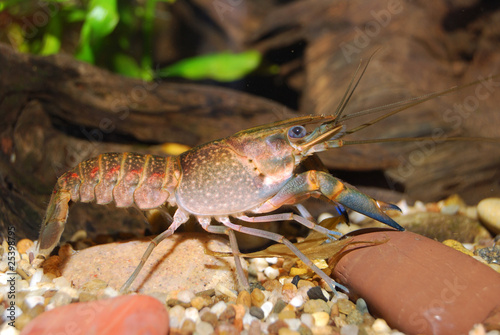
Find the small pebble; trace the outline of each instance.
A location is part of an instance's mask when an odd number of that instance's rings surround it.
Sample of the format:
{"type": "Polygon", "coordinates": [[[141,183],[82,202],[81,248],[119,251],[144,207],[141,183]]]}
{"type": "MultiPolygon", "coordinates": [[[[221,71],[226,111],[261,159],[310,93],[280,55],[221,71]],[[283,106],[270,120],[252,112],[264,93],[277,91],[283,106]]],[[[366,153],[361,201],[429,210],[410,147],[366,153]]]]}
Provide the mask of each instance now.
{"type": "Polygon", "coordinates": [[[226,307],[226,308],[221,314],[219,317],[219,320],[222,321],[227,321],[231,323],[233,322],[236,314],[236,312],[233,304],[231,304],[226,307]]]}
{"type": "Polygon", "coordinates": [[[385,320],[381,319],[376,319],[372,326],[372,328],[375,332],[380,333],[390,333],[391,329],[387,324],[385,320]]]}
{"type": "Polygon", "coordinates": [[[264,314],[264,318],[267,318],[271,312],[273,308],[273,306],[272,302],[268,301],[267,301],[261,306],[261,310],[262,310],[264,314]]]}
{"type": "Polygon", "coordinates": [[[236,301],[237,304],[240,304],[249,308],[250,308],[251,304],[251,296],[249,292],[245,290],[242,290],[238,295],[238,297],[236,301]]]}
{"type": "Polygon", "coordinates": [[[211,310],[212,314],[213,312],[217,317],[217,318],[222,314],[227,307],[227,304],[223,301],[219,301],[219,302],[212,306],[210,310],[211,310]]]}
{"type": "Polygon", "coordinates": [[[356,309],[362,314],[369,313],[367,304],[365,300],[361,298],[358,298],[356,301],[356,309]]]}
{"type": "Polygon", "coordinates": [[[287,302],[288,302],[296,296],[298,290],[296,286],[290,283],[286,283],[283,285],[282,292],[283,300],[287,302]]]}
{"type": "Polygon", "coordinates": [[[329,319],[329,314],[325,312],[316,312],[312,314],[312,316],[314,320],[315,325],[319,327],[325,326],[328,324],[330,317],[329,319]]]}
{"type": "Polygon", "coordinates": [[[196,324],[196,332],[199,334],[211,334],[214,332],[214,328],[211,324],[207,322],[202,321],[196,324]]]}
{"type": "Polygon", "coordinates": [[[263,272],[266,267],[270,265],[269,264],[264,258],[257,258],[253,259],[252,263],[255,267],[258,272],[263,272]]]}
{"type": "Polygon", "coordinates": [[[188,334],[193,334],[196,330],[196,323],[192,320],[188,318],[186,318],[183,323],[181,329],[182,332],[188,334]]]}
{"type": "Polygon", "coordinates": [[[298,284],[300,280],[301,280],[299,275],[295,275],[292,280],[291,283],[296,286],[298,287],[298,284]]]}
{"type": "Polygon", "coordinates": [[[330,314],[331,309],[325,301],[320,299],[316,299],[312,300],[308,300],[304,305],[304,311],[305,313],[309,313],[311,314],[317,312],[325,312],[329,314],[330,314]]]}
{"type": "Polygon", "coordinates": [[[218,322],[218,318],[216,314],[211,312],[209,309],[205,309],[201,311],[200,312],[200,318],[202,321],[210,323],[214,327],[216,326],[218,322]]]}
{"type": "Polygon", "coordinates": [[[338,299],[337,304],[339,308],[339,312],[347,315],[348,314],[357,307],[349,300],[347,299],[338,299]]]}
{"type": "Polygon", "coordinates": [[[186,308],[185,313],[185,318],[192,320],[195,324],[196,323],[200,320],[199,313],[197,309],[193,307],[188,307],[190,308],[186,308]]]}
{"type": "Polygon", "coordinates": [[[287,303],[281,299],[279,299],[276,303],[272,311],[274,313],[280,313],[287,305],[287,303]]]}
{"type": "Polygon", "coordinates": [[[500,198],[488,198],[479,202],[477,208],[479,217],[482,223],[486,226],[492,231],[496,234],[500,234],[500,198]]]}
{"type": "Polygon", "coordinates": [[[255,306],[251,306],[249,310],[250,315],[254,316],[255,317],[260,320],[262,320],[263,319],[265,315],[264,311],[260,308],[255,306]]]}
{"type": "Polygon", "coordinates": [[[307,291],[307,295],[311,300],[316,299],[320,299],[326,301],[324,302],[328,301],[328,299],[325,295],[322,290],[319,286],[317,286],[312,288],[307,291]]]}
{"type": "Polygon", "coordinates": [[[296,296],[290,300],[290,304],[295,307],[297,308],[301,307],[304,303],[304,298],[300,295],[298,295],[296,296]]]}
{"type": "Polygon", "coordinates": [[[64,292],[60,291],[59,291],[51,298],[50,303],[52,304],[56,307],[67,305],[71,303],[73,299],[72,299],[70,295],[64,292]]]}
{"type": "Polygon", "coordinates": [[[178,300],[185,303],[190,303],[193,298],[195,297],[194,293],[188,290],[183,290],[179,292],[178,291],[177,298],[178,300]]]}
{"type": "Polygon", "coordinates": [[[197,310],[201,310],[204,307],[210,306],[211,300],[209,297],[203,296],[196,296],[191,300],[191,304],[193,308],[194,306],[197,310]]]}
{"type": "Polygon", "coordinates": [[[340,329],[340,335],[358,335],[359,330],[358,326],[354,325],[346,325],[340,329]]]}
{"type": "Polygon", "coordinates": [[[301,334],[297,331],[292,330],[288,328],[282,328],[278,330],[278,335],[299,335],[301,334]]]}
{"type": "Polygon", "coordinates": [[[264,293],[258,288],[256,288],[252,291],[251,296],[251,304],[254,306],[260,307],[264,303],[265,297],[264,293]]]}
{"type": "Polygon", "coordinates": [[[294,319],[296,316],[295,311],[283,309],[285,310],[281,311],[278,315],[278,317],[280,320],[289,319],[294,319]]]}
{"type": "Polygon", "coordinates": [[[268,257],[270,258],[265,258],[265,259],[267,263],[272,265],[277,263],[278,261],[278,257],[268,257]]]}
{"type": "Polygon", "coordinates": [[[179,305],[177,305],[168,310],[168,314],[169,312],[170,327],[175,328],[180,328],[184,319],[185,313],[185,308],[179,305]]]}
{"type": "Polygon", "coordinates": [[[17,244],[17,249],[20,254],[26,253],[26,251],[34,245],[34,242],[28,239],[21,239],[17,244]]]}
{"type": "Polygon", "coordinates": [[[38,283],[40,283],[44,274],[43,271],[43,269],[37,269],[36,271],[31,278],[30,283],[30,287],[37,287],[38,283]]]}
{"type": "Polygon", "coordinates": [[[264,274],[270,279],[274,279],[278,277],[279,273],[279,269],[268,266],[264,270],[264,274]]]}

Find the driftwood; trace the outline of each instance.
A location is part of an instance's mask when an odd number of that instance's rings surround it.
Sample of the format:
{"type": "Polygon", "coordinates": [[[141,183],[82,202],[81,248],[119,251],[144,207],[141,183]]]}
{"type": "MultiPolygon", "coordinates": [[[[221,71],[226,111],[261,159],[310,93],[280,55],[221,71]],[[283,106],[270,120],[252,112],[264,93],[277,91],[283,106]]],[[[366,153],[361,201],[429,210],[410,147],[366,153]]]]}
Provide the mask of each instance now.
{"type": "MultiPolygon", "coordinates": [[[[500,35],[500,12],[492,8],[480,11],[481,2],[462,2],[463,9],[447,3],[422,3],[390,1],[296,1],[283,5],[262,1],[197,0],[177,2],[171,8],[173,18],[158,41],[157,62],[166,63],[191,54],[183,49],[175,35],[189,30],[194,41],[202,41],[191,49],[203,53],[230,49],[237,51],[253,48],[261,51],[269,62],[280,63],[280,73],[272,80],[280,81],[297,93],[298,100],[275,97],[280,103],[233,90],[214,86],[167,81],[148,83],[121,77],[64,56],[36,57],[18,53],[0,44],[0,224],[2,229],[8,225],[16,226],[19,236],[36,237],[46,205],[57,176],[83,159],[107,151],[153,151],[152,145],[168,142],[176,142],[192,146],[228,135],[251,126],[301,114],[328,114],[335,110],[361,58],[366,59],[378,48],[347,110],[347,114],[459,85],[500,72],[500,55],[497,41],[500,35]],[[298,106],[298,112],[284,106],[298,106]],[[161,52],[167,48],[175,52],[161,52]]],[[[500,195],[500,145],[476,142],[442,143],[442,139],[452,136],[500,137],[499,78],[486,85],[479,84],[450,95],[433,100],[387,119],[352,136],[356,139],[395,137],[436,136],[436,141],[408,144],[373,144],[346,147],[320,155],[327,167],[352,184],[403,190],[407,197],[427,201],[440,199],[452,193],[458,193],[472,204],[485,197],[500,195]]],[[[141,219],[122,211],[114,211],[102,206],[84,205],[71,208],[67,235],[79,228],[101,233],[102,216],[114,224],[116,230],[142,228],[141,219]]],[[[348,127],[356,126],[380,114],[349,120],[348,127]]],[[[274,97],[271,86],[266,96],[274,97]]],[[[380,193],[372,187],[372,194],[380,193]]]]}

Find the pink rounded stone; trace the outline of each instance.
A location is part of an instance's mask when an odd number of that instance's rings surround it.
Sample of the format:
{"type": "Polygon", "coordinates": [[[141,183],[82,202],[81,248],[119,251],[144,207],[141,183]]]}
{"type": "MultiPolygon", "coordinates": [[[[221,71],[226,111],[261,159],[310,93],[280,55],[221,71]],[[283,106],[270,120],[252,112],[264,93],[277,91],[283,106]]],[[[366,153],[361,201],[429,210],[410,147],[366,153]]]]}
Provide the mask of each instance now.
{"type": "Polygon", "coordinates": [[[127,295],[110,299],[79,303],[62,306],[43,313],[34,319],[22,330],[21,335],[35,334],[39,335],[50,334],[70,334],[74,335],[85,334],[98,334],[102,335],[109,334],[140,334],[163,335],[167,334],[169,327],[169,321],[168,314],[164,306],[157,299],[144,295],[127,295]]]}

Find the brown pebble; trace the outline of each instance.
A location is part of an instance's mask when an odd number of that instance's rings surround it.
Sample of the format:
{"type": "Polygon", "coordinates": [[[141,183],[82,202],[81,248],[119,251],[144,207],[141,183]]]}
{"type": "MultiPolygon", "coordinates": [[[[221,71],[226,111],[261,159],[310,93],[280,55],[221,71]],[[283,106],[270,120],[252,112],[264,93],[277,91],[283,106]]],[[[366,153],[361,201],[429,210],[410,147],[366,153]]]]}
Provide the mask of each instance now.
{"type": "Polygon", "coordinates": [[[263,292],[258,288],[256,288],[252,291],[251,296],[251,305],[259,307],[261,307],[265,300],[265,296],[263,292]]]}
{"type": "Polygon", "coordinates": [[[237,335],[241,333],[240,332],[232,323],[226,322],[220,322],[215,329],[215,334],[233,335],[237,335]]]}
{"type": "Polygon", "coordinates": [[[24,313],[23,313],[15,319],[15,328],[19,330],[21,330],[30,322],[32,318],[28,315],[24,313]]]}
{"type": "Polygon", "coordinates": [[[355,304],[349,300],[347,299],[338,299],[337,303],[339,310],[339,312],[347,315],[353,310],[356,308],[355,304]]]}
{"type": "Polygon", "coordinates": [[[192,334],[194,333],[196,329],[196,325],[194,321],[188,318],[186,318],[183,323],[181,327],[181,331],[186,333],[187,334],[192,334]]]}
{"type": "Polygon", "coordinates": [[[236,303],[247,307],[249,308],[251,305],[251,296],[249,292],[245,290],[242,290],[238,295],[238,299],[237,297],[236,303]]]}
{"type": "Polygon", "coordinates": [[[17,244],[17,249],[20,254],[26,253],[27,250],[34,245],[34,242],[29,239],[21,239],[17,244]]]}
{"type": "Polygon", "coordinates": [[[256,320],[253,320],[250,325],[248,331],[248,335],[258,335],[262,334],[260,324],[260,322],[256,320]]]}
{"type": "Polygon", "coordinates": [[[179,305],[185,308],[191,307],[191,304],[189,303],[183,302],[177,299],[174,299],[172,298],[167,300],[166,305],[169,307],[173,307],[177,305],[179,305]]]}
{"type": "Polygon", "coordinates": [[[224,321],[233,322],[236,314],[235,310],[233,306],[234,305],[228,305],[226,309],[223,311],[219,317],[220,322],[221,321],[224,321]]]}
{"type": "Polygon", "coordinates": [[[330,317],[332,318],[339,315],[339,308],[337,304],[332,304],[334,305],[331,305],[330,317]]]}
{"type": "Polygon", "coordinates": [[[280,289],[282,288],[282,284],[276,279],[272,279],[274,280],[268,280],[263,283],[263,286],[266,290],[271,292],[275,290],[276,289],[280,289]]]}
{"type": "Polygon", "coordinates": [[[305,287],[309,287],[311,288],[315,287],[314,283],[310,282],[312,281],[304,280],[299,280],[298,285],[297,283],[297,288],[305,287]]]}
{"type": "Polygon", "coordinates": [[[280,320],[277,321],[268,326],[268,330],[269,334],[277,334],[279,333],[279,329],[284,328],[288,328],[288,324],[284,321],[280,319],[280,320]]]}
{"type": "Polygon", "coordinates": [[[217,315],[209,311],[205,311],[207,312],[201,313],[200,318],[202,321],[210,323],[214,328],[215,328],[218,322],[218,320],[217,315]]]}
{"type": "Polygon", "coordinates": [[[238,304],[234,305],[233,305],[235,312],[235,318],[238,319],[243,319],[244,316],[246,312],[246,310],[245,306],[238,304]]]}
{"type": "Polygon", "coordinates": [[[296,286],[290,283],[285,283],[283,286],[282,290],[283,300],[287,302],[291,302],[289,301],[296,296],[298,290],[296,286]]]}
{"type": "Polygon", "coordinates": [[[195,296],[191,301],[191,305],[199,311],[200,310],[204,307],[206,307],[210,305],[211,303],[211,298],[206,296],[195,296]]]}
{"type": "Polygon", "coordinates": [[[287,310],[285,309],[279,313],[278,316],[279,320],[289,319],[293,319],[297,317],[296,316],[295,311],[287,310]]]}

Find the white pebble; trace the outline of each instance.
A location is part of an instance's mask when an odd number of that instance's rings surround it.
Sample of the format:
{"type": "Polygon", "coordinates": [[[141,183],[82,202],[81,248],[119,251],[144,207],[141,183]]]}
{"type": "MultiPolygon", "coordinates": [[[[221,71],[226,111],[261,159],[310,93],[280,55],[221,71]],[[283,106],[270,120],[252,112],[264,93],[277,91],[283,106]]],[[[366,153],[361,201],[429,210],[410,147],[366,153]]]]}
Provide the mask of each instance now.
{"type": "Polygon", "coordinates": [[[103,295],[106,297],[110,298],[117,297],[119,294],[120,293],[113,288],[109,286],[103,290],[103,295]]]}
{"type": "Polygon", "coordinates": [[[170,327],[175,328],[180,328],[184,320],[185,312],[185,308],[179,305],[177,305],[173,307],[168,311],[169,313],[170,327]]]}
{"type": "Polygon", "coordinates": [[[193,322],[197,323],[200,319],[199,313],[197,309],[193,307],[190,307],[185,310],[185,317],[192,320],[193,322]]]}
{"type": "Polygon", "coordinates": [[[373,330],[378,333],[387,333],[391,331],[391,329],[387,324],[385,320],[381,319],[376,319],[373,324],[372,327],[373,330]]]}
{"type": "Polygon", "coordinates": [[[483,325],[481,324],[475,324],[469,332],[468,334],[471,335],[486,335],[486,331],[483,325]]]}
{"type": "Polygon", "coordinates": [[[500,198],[487,198],[480,201],[477,207],[479,217],[482,223],[494,233],[499,235],[500,231],[500,198]]]}
{"type": "Polygon", "coordinates": [[[304,298],[300,295],[298,295],[296,296],[290,300],[289,304],[297,308],[302,306],[304,303],[304,298]]]}
{"type": "Polygon", "coordinates": [[[23,312],[18,306],[14,305],[14,309],[12,310],[5,309],[5,310],[2,315],[2,319],[7,322],[10,321],[10,318],[8,318],[12,316],[16,318],[14,319],[18,319],[21,314],[22,316],[23,312]]]}
{"type": "Polygon", "coordinates": [[[0,325],[0,335],[19,335],[20,333],[20,331],[14,327],[13,327],[6,322],[0,325]]]}
{"type": "Polygon", "coordinates": [[[217,315],[218,318],[227,307],[227,304],[223,301],[219,301],[219,302],[212,306],[211,308],[211,312],[217,315]]]}
{"type": "Polygon", "coordinates": [[[31,309],[35,307],[36,305],[41,304],[43,305],[45,300],[45,298],[41,296],[36,296],[36,295],[34,296],[27,296],[24,300],[25,305],[27,305],[27,307],[31,309]]]}
{"type": "Polygon", "coordinates": [[[260,272],[264,271],[265,268],[269,265],[267,261],[263,258],[255,258],[254,260],[253,258],[252,265],[253,263],[255,267],[258,272],[260,272]]]}
{"type": "Polygon", "coordinates": [[[30,287],[36,287],[38,283],[40,283],[43,276],[43,269],[37,269],[33,276],[31,278],[30,283],[30,287]]]}
{"type": "Polygon", "coordinates": [[[195,333],[197,333],[201,335],[210,334],[211,334],[214,332],[214,328],[213,327],[210,323],[202,321],[196,324],[195,333]]]}
{"type": "Polygon", "coordinates": [[[267,257],[269,258],[265,258],[265,259],[267,263],[273,265],[271,264],[276,264],[278,261],[278,257],[267,257]]]}
{"type": "Polygon", "coordinates": [[[358,335],[359,329],[357,325],[350,324],[345,326],[340,329],[340,334],[343,335],[358,335]]]}
{"type": "Polygon", "coordinates": [[[287,319],[283,320],[285,321],[291,330],[295,331],[298,330],[301,324],[301,320],[297,319],[287,319]]]}
{"type": "Polygon", "coordinates": [[[458,212],[459,208],[459,205],[455,204],[453,205],[449,205],[443,206],[440,210],[441,213],[447,215],[454,215],[458,212]]]}
{"type": "Polygon", "coordinates": [[[307,327],[312,328],[314,325],[314,320],[311,314],[307,313],[303,313],[300,318],[301,322],[303,322],[307,327]]]}
{"type": "Polygon", "coordinates": [[[415,210],[422,212],[426,212],[427,210],[425,204],[421,201],[417,201],[419,200],[415,201],[414,206],[412,206],[416,209],[415,210]]]}
{"type": "Polygon", "coordinates": [[[271,301],[267,301],[260,307],[264,313],[264,319],[266,319],[269,315],[273,308],[273,303],[271,301]]]}
{"type": "Polygon", "coordinates": [[[8,263],[5,261],[1,260],[0,263],[0,272],[4,273],[7,272],[8,268],[8,263]]]}
{"type": "Polygon", "coordinates": [[[258,320],[257,318],[253,316],[248,312],[244,315],[242,322],[243,320],[243,325],[249,325],[251,324],[253,320],[258,320]]]}
{"type": "Polygon", "coordinates": [[[264,274],[270,279],[274,279],[278,277],[279,273],[279,269],[277,269],[269,266],[264,269],[264,274]]]}
{"type": "Polygon", "coordinates": [[[186,303],[190,303],[193,298],[195,297],[194,293],[189,290],[182,290],[184,291],[180,291],[177,295],[177,299],[182,302],[186,303]]]}

